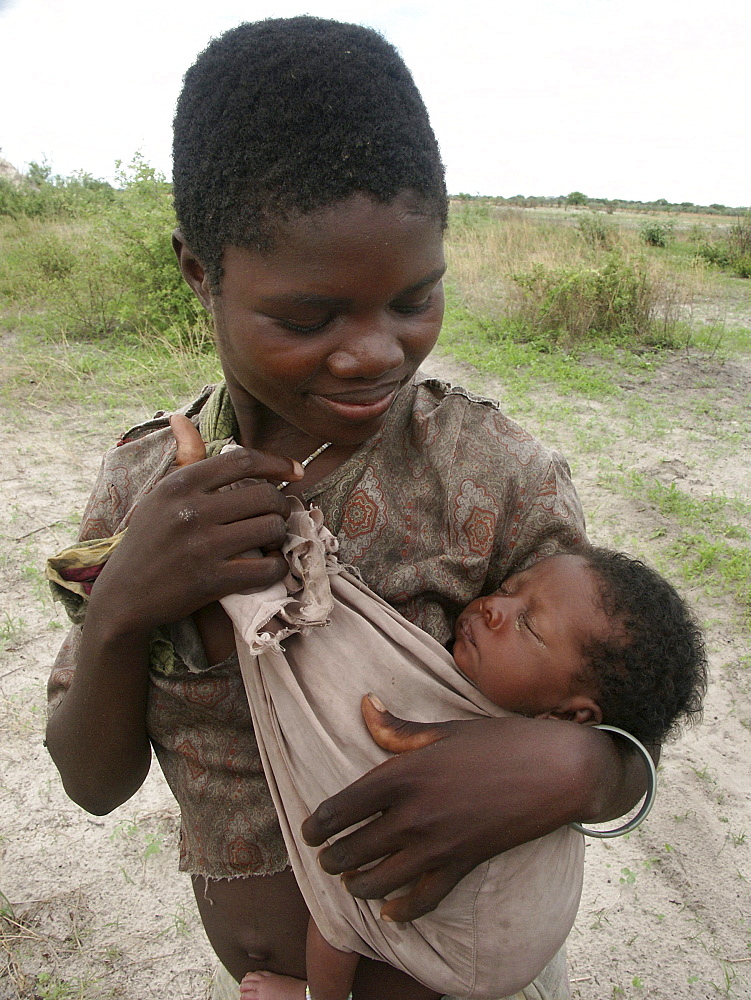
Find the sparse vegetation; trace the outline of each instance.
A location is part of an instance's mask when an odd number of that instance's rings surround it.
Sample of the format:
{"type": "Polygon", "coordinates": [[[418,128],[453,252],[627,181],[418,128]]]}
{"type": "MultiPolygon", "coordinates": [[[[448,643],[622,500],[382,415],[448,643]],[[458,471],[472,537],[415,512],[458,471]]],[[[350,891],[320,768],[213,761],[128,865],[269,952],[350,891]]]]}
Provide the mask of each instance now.
{"type": "MultiPolygon", "coordinates": [[[[737,220],[718,205],[709,212],[654,204],[649,216],[591,199],[574,210],[554,203],[524,211],[500,200],[463,198],[453,207],[448,248],[450,267],[439,373],[503,401],[503,409],[571,460],[594,541],[624,548],[652,562],[688,594],[706,623],[713,660],[713,691],[706,725],[663,755],[657,807],[645,828],[615,843],[589,844],[586,896],[571,943],[573,997],[586,1000],[651,994],[678,999],[751,990],[748,918],[737,899],[749,887],[749,810],[727,769],[751,753],[748,643],[751,513],[748,473],[751,283],[709,263],[696,249],[726,239],[737,220]],[[672,221],[674,238],[661,247],[644,240],[643,225],[672,221]],[[655,967],[653,934],[681,944],[655,967]],[[624,924],[640,930],[624,942],[624,924]]],[[[0,726],[4,779],[0,845],[6,859],[0,904],[0,988],[15,999],[173,996],[178,970],[183,996],[204,996],[211,963],[187,882],[176,878],[177,809],[154,775],[146,795],[107,817],[87,817],[67,801],[42,745],[45,675],[66,625],[39,586],[43,558],[71,538],[100,449],[114,442],[125,425],[185,399],[219,374],[218,364],[175,294],[179,283],[166,236],[171,225],[168,187],[138,160],[109,191],[40,176],[34,181],[53,209],[0,214],[0,323],[3,346],[0,398],[4,427],[0,546],[8,602],[0,616],[0,726]],[[77,315],[64,288],[81,295],[82,309],[77,315]],[[80,849],[88,864],[83,877],[73,854],[80,849]],[[140,297],[145,308],[138,318],[131,305],[140,297]],[[94,874],[93,859],[105,858],[102,872],[94,874]],[[29,288],[20,280],[28,263],[29,288]]]]}
{"type": "Polygon", "coordinates": [[[734,224],[730,226],[725,234],[714,240],[701,240],[697,252],[699,257],[716,266],[729,270],[737,276],[743,278],[751,278],[751,211],[739,216],[734,224]]]}

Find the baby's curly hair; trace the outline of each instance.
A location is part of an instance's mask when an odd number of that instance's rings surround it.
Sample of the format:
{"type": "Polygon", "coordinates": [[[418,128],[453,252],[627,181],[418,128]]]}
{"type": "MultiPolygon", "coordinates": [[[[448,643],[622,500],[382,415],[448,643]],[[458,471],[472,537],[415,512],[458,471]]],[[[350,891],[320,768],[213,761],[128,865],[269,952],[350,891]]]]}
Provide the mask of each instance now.
{"type": "Polygon", "coordinates": [[[373,29],[309,16],[245,23],[212,41],[186,73],[174,120],[173,175],[175,210],[185,240],[207,270],[213,293],[219,292],[223,248],[231,244],[263,252],[272,249],[274,225],[294,212],[307,213],[363,192],[385,205],[406,189],[417,193],[425,212],[446,226],[448,206],[443,165],[428,115],[411,75],[396,49],[373,29]]]}
{"type": "Polygon", "coordinates": [[[700,720],[707,683],[707,661],[702,631],[690,609],[671,584],[649,566],[622,553],[602,548],[584,546],[574,551],[585,559],[599,582],[599,607],[614,624],[613,634],[607,638],[591,641],[584,647],[585,667],[577,679],[595,688],[604,722],[625,729],[646,744],[658,744],[685,724],[700,720]]]}

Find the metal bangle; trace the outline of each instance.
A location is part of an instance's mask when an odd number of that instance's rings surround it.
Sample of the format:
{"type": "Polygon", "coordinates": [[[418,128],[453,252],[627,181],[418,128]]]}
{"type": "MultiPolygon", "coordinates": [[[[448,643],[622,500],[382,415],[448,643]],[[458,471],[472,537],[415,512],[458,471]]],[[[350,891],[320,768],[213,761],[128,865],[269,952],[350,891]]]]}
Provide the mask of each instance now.
{"type": "MultiPolygon", "coordinates": [[[[306,981],[305,990],[305,1000],[312,1000],[312,997],[309,985],[306,981]]],[[[352,1000],[352,993],[350,992],[345,1000],[352,1000]]]]}
{"type": "Polygon", "coordinates": [[[643,802],[637,814],[623,825],[614,829],[602,831],[585,827],[578,823],[570,823],[571,827],[581,833],[592,838],[607,839],[618,837],[631,832],[640,826],[651,810],[656,796],[656,769],[651,756],[641,742],[627,731],[610,725],[601,724],[593,727],[604,731],[608,731],[625,738],[633,744],[643,757],[647,770],[647,791],[643,802]]]}

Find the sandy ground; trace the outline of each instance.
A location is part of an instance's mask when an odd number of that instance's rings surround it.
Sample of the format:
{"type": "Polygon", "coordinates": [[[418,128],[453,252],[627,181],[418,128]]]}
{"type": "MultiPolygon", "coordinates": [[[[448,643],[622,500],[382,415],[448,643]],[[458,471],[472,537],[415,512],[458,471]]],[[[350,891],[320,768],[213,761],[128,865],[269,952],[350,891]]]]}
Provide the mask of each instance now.
{"type": "MultiPolygon", "coordinates": [[[[7,413],[0,441],[0,766],[0,893],[0,1000],[109,997],[199,1000],[206,996],[213,959],[197,917],[188,879],[176,872],[177,809],[155,765],[145,786],[132,800],[107,817],[89,817],[67,799],[42,743],[45,680],[64,627],[62,613],[50,603],[41,573],[44,556],[71,540],[103,448],[115,438],[111,416],[101,421],[111,429],[85,427],[83,412],[59,416],[35,407],[32,418],[7,413]]],[[[737,608],[722,596],[684,587],[707,626],[713,675],[704,725],[667,749],[660,769],[658,802],[649,821],[635,834],[614,842],[588,842],[585,894],[570,944],[572,995],[583,1000],[624,997],[681,998],[751,997],[751,704],[751,656],[737,608]]],[[[749,426],[751,364],[678,355],[656,373],[628,381],[622,399],[597,403],[566,400],[543,390],[529,400],[518,418],[549,443],[563,448],[571,458],[594,540],[650,557],[668,574],[667,547],[675,527],[644,501],[631,500],[605,486],[607,470],[634,469],[703,498],[717,492],[751,501],[749,426]]],[[[503,399],[503,388],[440,356],[430,362],[431,370],[503,399]]]]}

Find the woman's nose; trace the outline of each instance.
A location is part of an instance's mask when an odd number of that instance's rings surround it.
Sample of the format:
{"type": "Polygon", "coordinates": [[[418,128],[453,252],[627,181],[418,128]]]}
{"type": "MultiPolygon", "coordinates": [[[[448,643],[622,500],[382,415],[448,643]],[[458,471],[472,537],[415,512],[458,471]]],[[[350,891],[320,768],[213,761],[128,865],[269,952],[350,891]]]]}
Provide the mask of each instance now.
{"type": "Polygon", "coordinates": [[[329,355],[327,364],[330,371],[337,378],[357,378],[376,379],[400,368],[405,361],[405,351],[401,340],[393,326],[386,318],[378,322],[351,324],[336,349],[329,355]]]}

